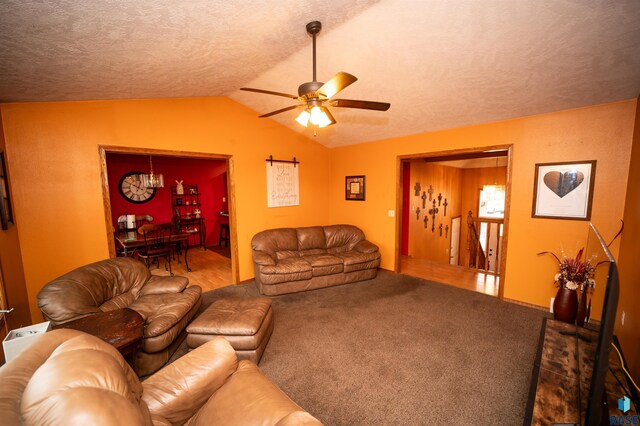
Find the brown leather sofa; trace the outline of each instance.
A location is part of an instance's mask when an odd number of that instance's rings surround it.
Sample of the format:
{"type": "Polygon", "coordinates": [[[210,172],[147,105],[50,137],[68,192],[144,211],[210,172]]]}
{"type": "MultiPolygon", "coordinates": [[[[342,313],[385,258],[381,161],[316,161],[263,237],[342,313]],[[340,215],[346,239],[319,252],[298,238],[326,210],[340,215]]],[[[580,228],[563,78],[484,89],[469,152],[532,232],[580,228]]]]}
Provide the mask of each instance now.
{"type": "Polygon", "coordinates": [[[303,291],[375,278],[380,262],[380,254],[377,246],[366,240],[363,232],[357,227],[350,225],[334,225],[297,228],[281,228],[262,231],[252,238],[252,252],[255,271],[255,279],[262,294],[269,295],[276,295],[303,291]]]}
{"type": "Polygon", "coordinates": [[[141,383],[133,371],[116,349],[96,337],[76,330],[60,329],[43,334],[23,352],[0,369],[0,422],[4,425],[171,425],[245,425],[252,424],[285,426],[298,425],[321,425],[319,421],[303,410],[291,400],[250,361],[238,361],[234,350],[226,340],[220,337],[206,343],[170,364],[141,383]]]}
{"type": "Polygon", "coordinates": [[[42,288],[37,297],[37,303],[45,319],[51,322],[55,326],[100,312],[104,312],[122,308],[129,308],[139,313],[145,321],[142,350],[138,351],[135,365],[140,376],[151,374],[163,366],[177,349],[186,335],[183,331],[197,312],[202,302],[200,286],[187,287],[188,278],[181,276],[153,276],[142,262],[129,258],[121,257],[101,261],[80,267],[48,283],[42,288]]]}

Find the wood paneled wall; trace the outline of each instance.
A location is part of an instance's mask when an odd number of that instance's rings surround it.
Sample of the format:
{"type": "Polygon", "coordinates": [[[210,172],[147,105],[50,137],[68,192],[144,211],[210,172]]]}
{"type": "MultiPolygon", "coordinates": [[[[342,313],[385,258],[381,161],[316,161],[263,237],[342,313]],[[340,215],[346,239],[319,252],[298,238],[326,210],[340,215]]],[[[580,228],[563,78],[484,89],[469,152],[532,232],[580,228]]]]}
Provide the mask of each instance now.
{"type": "Polygon", "coordinates": [[[409,227],[409,255],[415,258],[426,259],[443,263],[449,263],[451,218],[461,214],[461,206],[462,176],[461,169],[432,163],[428,163],[423,160],[413,160],[410,167],[411,181],[409,227]],[[432,231],[433,217],[427,213],[433,206],[433,201],[426,200],[426,208],[423,209],[422,193],[428,190],[430,185],[434,188],[433,197],[436,201],[438,212],[435,218],[435,231],[432,231]],[[414,186],[417,182],[421,183],[422,188],[419,196],[415,196],[414,186]],[[446,198],[448,204],[445,217],[443,204],[446,198]],[[425,228],[424,221],[425,214],[429,219],[427,228],[425,228]],[[437,198],[438,194],[443,195],[439,206],[437,198]],[[421,211],[417,220],[416,210],[419,206],[421,211]],[[442,236],[440,236],[439,225],[443,227],[442,236]],[[449,232],[446,236],[445,226],[449,226],[449,232]]]}
{"type": "Polygon", "coordinates": [[[446,166],[441,164],[429,163],[422,160],[412,160],[410,167],[410,181],[411,185],[408,242],[408,255],[415,258],[426,259],[442,263],[449,263],[451,221],[452,217],[461,216],[459,251],[459,265],[468,265],[467,237],[468,231],[466,218],[468,211],[472,211],[473,215],[477,216],[480,191],[485,184],[495,184],[504,185],[506,181],[506,167],[500,167],[464,169],[446,166]],[[431,184],[434,190],[433,197],[437,201],[438,194],[442,193],[442,199],[435,222],[435,231],[432,231],[432,217],[427,213],[433,206],[433,201],[427,200],[426,209],[423,209],[421,194],[428,189],[431,184]],[[422,185],[420,196],[415,196],[414,185],[418,182],[422,185]],[[424,218],[426,214],[429,218],[428,227],[424,228],[424,218]],[[443,203],[446,197],[448,204],[445,217],[443,203]],[[441,238],[438,227],[441,223],[443,227],[443,233],[441,238]],[[416,213],[417,206],[421,209],[418,220],[416,213]],[[444,231],[445,226],[449,226],[449,236],[444,231]]]}

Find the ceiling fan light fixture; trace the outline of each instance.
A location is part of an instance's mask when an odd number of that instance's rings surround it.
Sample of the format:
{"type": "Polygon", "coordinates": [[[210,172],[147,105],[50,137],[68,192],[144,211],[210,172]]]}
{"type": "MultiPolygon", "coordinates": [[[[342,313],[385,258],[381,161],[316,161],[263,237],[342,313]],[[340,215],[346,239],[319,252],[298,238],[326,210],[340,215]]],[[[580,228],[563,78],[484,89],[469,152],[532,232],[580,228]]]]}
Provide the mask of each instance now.
{"type": "Polygon", "coordinates": [[[153,187],[153,188],[164,187],[164,182],[162,174],[154,174],[153,169],[152,158],[150,155],[150,173],[146,174],[139,174],[139,178],[141,181],[142,185],[148,188],[153,187]]]}
{"type": "Polygon", "coordinates": [[[311,108],[310,119],[310,123],[319,127],[321,123],[325,122],[327,118],[325,113],[324,112],[320,107],[316,106],[315,106],[311,108]]]}
{"type": "Polygon", "coordinates": [[[321,107],[322,113],[321,121],[319,125],[317,125],[321,128],[334,124],[336,122],[329,110],[329,109],[325,107],[321,107]]]}
{"type": "Polygon", "coordinates": [[[300,113],[296,119],[297,122],[303,126],[308,127],[309,124],[322,128],[332,124],[336,121],[331,117],[331,115],[325,107],[313,106],[315,107],[305,109],[300,113]]]}
{"type": "Polygon", "coordinates": [[[307,128],[311,115],[307,108],[300,113],[296,119],[297,122],[303,126],[307,128]]]}

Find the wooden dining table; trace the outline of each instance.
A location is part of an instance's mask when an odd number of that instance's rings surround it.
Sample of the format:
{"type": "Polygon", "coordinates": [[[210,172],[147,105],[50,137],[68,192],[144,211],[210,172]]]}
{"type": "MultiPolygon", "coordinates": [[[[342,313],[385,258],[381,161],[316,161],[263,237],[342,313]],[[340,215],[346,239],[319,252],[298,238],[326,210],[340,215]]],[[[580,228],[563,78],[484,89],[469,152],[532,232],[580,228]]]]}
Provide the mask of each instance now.
{"type": "MultiPolygon", "coordinates": [[[[116,243],[122,248],[122,256],[133,256],[135,252],[135,249],[146,246],[144,236],[135,231],[120,231],[115,234],[116,243]]],[[[182,244],[184,241],[184,260],[187,271],[191,273],[191,269],[188,264],[187,253],[188,255],[190,233],[184,232],[177,232],[172,234],[170,239],[171,243],[178,243],[182,244]]]]}

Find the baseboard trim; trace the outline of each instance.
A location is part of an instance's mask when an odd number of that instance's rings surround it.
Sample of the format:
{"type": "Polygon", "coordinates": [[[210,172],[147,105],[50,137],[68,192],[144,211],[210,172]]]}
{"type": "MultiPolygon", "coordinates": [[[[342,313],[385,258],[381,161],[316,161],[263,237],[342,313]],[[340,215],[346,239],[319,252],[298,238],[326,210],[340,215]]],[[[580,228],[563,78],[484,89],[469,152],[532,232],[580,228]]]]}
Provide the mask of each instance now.
{"type": "Polygon", "coordinates": [[[524,302],[513,299],[505,298],[503,298],[503,301],[527,307],[546,312],[550,312],[549,311],[548,307],[538,305],[524,302]]]}

